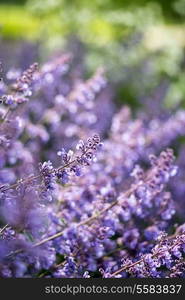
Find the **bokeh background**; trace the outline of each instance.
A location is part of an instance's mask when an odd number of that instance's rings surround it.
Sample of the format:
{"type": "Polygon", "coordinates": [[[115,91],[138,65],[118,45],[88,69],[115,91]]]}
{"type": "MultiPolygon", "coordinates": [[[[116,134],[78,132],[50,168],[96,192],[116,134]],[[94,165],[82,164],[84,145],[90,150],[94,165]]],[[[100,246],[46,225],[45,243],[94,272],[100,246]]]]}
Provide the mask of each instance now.
{"type": "Polygon", "coordinates": [[[89,76],[98,66],[104,66],[117,103],[126,103],[135,109],[148,99],[163,99],[163,104],[172,110],[179,106],[185,107],[185,0],[115,0],[95,0],[91,1],[83,0],[0,0],[0,59],[5,70],[11,66],[25,68],[31,63],[36,60],[41,63],[50,57],[67,51],[73,53],[76,72],[83,72],[85,76],[89,76]]]}

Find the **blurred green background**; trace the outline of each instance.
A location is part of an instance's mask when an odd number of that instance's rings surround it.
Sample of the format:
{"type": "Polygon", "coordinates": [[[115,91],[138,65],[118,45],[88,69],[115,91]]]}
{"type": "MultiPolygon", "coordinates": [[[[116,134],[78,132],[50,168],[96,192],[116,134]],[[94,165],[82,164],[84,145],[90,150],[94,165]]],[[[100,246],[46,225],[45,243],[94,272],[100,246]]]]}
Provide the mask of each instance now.
{"type": "Polygon", "coordinates": [[[18,1],[8,0],[4,1],[0,0],[0,56],[4,58],[3,51],[13,57],[13,51],[26,43],[35,49],[40,61],[46,60],[49,56],[66,51],[72,52],[76,58],[77,65],[83,65],[87,75],[91,74],[98,66],[105,66],[110,83],[115,87],[117,101],[124,101],[135,107],[145,98],[155,97],[161,87],[165,105],[173,109],[178,105],[185,106],[185,6],[185,0],[95,0],[91,1],[85,0],[36,0],[18,1]]]}

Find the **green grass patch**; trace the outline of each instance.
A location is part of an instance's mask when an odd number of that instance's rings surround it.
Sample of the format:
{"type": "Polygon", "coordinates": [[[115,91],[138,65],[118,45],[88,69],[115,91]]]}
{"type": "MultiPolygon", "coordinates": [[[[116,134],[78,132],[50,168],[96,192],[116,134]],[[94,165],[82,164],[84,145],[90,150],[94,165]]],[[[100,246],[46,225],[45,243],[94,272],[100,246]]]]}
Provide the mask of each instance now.
{"type": "Polygon", "coordinates": [[[25,6],[9,5],[0,5],[0,37],[2,37],[8,39],[22,39],[34,40],[38,38],[39,36],[40,22],[39,18],[36,17],[31,15],[24,7],[25,6]]]}

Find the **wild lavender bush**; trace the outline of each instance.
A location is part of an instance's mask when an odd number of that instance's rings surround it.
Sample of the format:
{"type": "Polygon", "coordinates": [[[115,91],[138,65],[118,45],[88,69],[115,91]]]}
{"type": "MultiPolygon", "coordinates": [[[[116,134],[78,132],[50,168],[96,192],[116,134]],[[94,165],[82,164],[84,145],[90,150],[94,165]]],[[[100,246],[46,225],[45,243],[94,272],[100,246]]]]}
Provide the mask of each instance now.
{"type": "Polygon", "coordinates": [[[184,183],[185,175],[183,138],[185,133],[185,111],[181,110],[170,112],[162,109],[161,103],[149,102],[132,117],[132,113],[127,105],[116,109],[112,101],[112,92],[106,79],[103,69],[99,69],[91,78],[84,80],[80,74],[71,69],[72,56],[67,54],[53,60],[40,67],[35,63],[23,72],[17,69],[9,70],[0,83],[1,104],[0,109],[0,277],[65,277],[69,278],[114,277],[185,277],[185,215],[185,187],[184,183]]]}

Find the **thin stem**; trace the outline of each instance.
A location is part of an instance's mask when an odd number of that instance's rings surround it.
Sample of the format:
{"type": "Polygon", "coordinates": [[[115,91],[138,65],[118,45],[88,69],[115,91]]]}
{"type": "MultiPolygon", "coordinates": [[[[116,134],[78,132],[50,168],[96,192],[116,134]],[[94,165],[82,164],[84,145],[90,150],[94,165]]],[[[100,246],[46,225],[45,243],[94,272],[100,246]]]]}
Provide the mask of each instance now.
{"type": "Polygon", "coordinates": [[[127,269],[128,269],[142,262],[144,260],[142,259],[139,260],[129,265],[125,266],[121,268],[115,272],[111,274],[111,277],[113,277],[126,270],[127,269]]]}
{"type": "MultiPolygon", "coordinates": [[[[101,216],[106,212],[116,205],[118,204],[118,199],[117,199],[105,208],[96,213],[87,219],[78,223],[76,227],[78,228],[84,225],[86,225],[90,223],[101,216]]],[[[33,247],[36,247],[41,245],[47,242],[57,238],[63,235],[63,234],[66,229],[64,229],[64,230],[45,239],[44,239],[33,245],[33,247]]],[[[131,189],[125,193],[124,196],[124,197],[128,197],[133,191],[133,189],[131,189]]]]}
{"type": "MultiPolygon", "coordinates": [[[[110,204],[105,208],[101,210],[87,219],[78,223],[76,227],[78,228],[81,226],[86,225],[90,223],[101,216],[106,212],[119,203],[118,199],[115,200],[115,201],[110,204]]],[[[40,241],[36,243],[31,247],[34,248],[35,248],[44,244],[47,242],[48,242],[62,236],[64,233],[66,229],[65,227],[65,229],[55,234],[40,241]]],[[[10,253],[7,255],[8,257],[22,252],[24,251],[23,249],[19,249],[15,251],[11,253],[10,253]]],[[[128,197],[136,188],[136,186],[133,188],[124,193],[124,197],[128,197]]]]}
{"type": "MultiPolygon", "coordinates": [[[[81,226],[89,224],[89,223],[95,219],[96,219],[108,210],[117,204],[117,201],[114,202],[105,209],[101,210],[99,213],[95,214],[86,220],[82,221],[83,222],[78,223],[76,227],[79,228],[81,226]]],[[[37,243],[33,245],[33,247],[37,247],[47,242],[57,238],[63,235],[63,234],[65,230],[65,228],[63,231],[59,232],[58,233],[47,238],[42,240],[37,243]]]]}
{"type": "MultiPolygon", "coordinates": [[[[97,219],[103,215],[105,213],[116,205],[119,204],[119,199],[118,197],[115,201],[110,204],[105,208],[96,213],[87,219],[83,221],[82,221],[76,225],[76,228],[78,228],[81,226],[86,225],[97,219]]],[[[42,245],[63,235],[66,229],[65,227],[65,229],[57,233],[42,240],[36,243],[32,246],[34,248],[42,245]]],[[[135,185],[128,190],[124,193],[122,194],[122,198],[126,198],[130,196],[139,186],[143,184],[142,182],[140,183],[139,181],[139,183],[135,185]]],[[[11,255],[13,255],[24,251],[21,249],[9,254],[8,256],[11,255]]],[[[145,185],[150,179],[150,172],[147,177],[146,175],[146,180],[145,185]]],[[[56,169],[59,170],[60,170],[60,168],[56,169]]],[[[73,163],[72,161],[71,163],[73,163]]]]}
{"type": "Polygon", "coordinates": [[[3,117],[2,116],[1,125],[3,124],[3,123],[6,119],[8,115],[11,110],[10,107],[9,107],[3,117]]]}
{"type": "Polygon", "coordinates": [[[1,229],[0,230],[0,236],[2,234],[5,229],[10,225],[8,224],[7,224],[1,229]]]}

